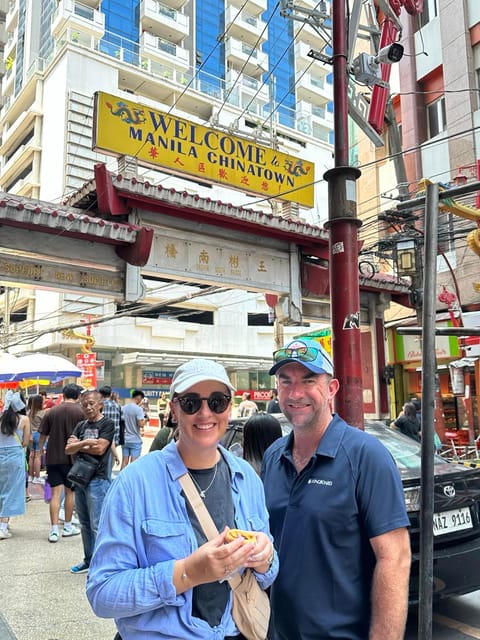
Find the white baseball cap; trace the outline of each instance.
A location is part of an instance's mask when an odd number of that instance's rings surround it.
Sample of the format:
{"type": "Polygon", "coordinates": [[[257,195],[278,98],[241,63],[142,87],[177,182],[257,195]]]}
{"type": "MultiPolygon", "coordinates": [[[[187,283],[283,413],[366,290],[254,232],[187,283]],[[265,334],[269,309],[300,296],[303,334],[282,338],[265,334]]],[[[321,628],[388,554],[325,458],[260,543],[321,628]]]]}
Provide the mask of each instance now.
{"type": "Polygon", "coordinates": [[[193,359],[178,367],[174,374],[170,388],[170,398],[173,398],[174,394],[182,393],[197,383],[205,381],[217,381],[227,386],[230,390],[234,392],[235,388],[230,381],[224,367],[218,363],[212,360],[202,359],[193,359]]]}

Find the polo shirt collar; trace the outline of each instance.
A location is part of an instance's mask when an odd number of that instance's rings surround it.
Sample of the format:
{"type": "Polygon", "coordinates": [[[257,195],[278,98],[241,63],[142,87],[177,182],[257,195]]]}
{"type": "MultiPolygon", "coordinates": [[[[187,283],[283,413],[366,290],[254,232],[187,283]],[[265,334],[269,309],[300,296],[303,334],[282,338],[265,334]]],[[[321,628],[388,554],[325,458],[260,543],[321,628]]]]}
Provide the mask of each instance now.
{"type": "MultiPolygon", "coordinates": [[[[337,454],[347,426],[345,422],[337,414],[333,414],[332,418],[316,449],[315,455],[326,457],[335,458],[337,454]]],[[[284,456],[285,456],[292,461],[293,434],[293,430],[287,438],[282,454],[284,456]]]]}

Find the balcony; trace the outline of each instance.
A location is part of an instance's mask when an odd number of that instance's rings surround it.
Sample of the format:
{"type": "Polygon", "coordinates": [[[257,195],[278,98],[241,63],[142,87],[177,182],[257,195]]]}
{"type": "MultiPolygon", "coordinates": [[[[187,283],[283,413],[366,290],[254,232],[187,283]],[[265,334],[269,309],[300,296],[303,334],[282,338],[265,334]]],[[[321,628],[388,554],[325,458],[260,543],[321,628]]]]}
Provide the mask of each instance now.
{"type": "Polygon", "coordinates": [[[313,104],[322,106],[331,101],[333,98],[332,86],[326,82],[324,76],[317,76],[310,73],[306,73],[299,78],[296,84],[296,92],[298,101],[304,100],[313,104]]]}
{"type": "MultiPolygon", "coordinates": [[[[227,93],[233,88],[232,93],[236,92],[238,96],[244,96],[249,99],[255,98],[264,103],[269,102],[269,91],[268,86],[258,79],[247,75],[239,73],[235,69],[231,69],[227,72],[226,81],[226,89],[227,93]]],[[[243,102],[241,98],[238,100],[239,104],[243,102]]]]}
{"type": "Polygon", "coordinates": [[[17,39],[17,33],[16,28],[15,30],[7,32],[5,45],[4,46],[3,56],[5,60],[10,57],[15,58],[16,45],[17,39]]]}
{"type": "MultiPolygon", "coordinates": [[[[8,192],[10,194],[31,198],[38,198],[40,191],[40,178],[38,174],[39,172],[32,169],[25,177],[17,180],[10,184],[8,192]]],[[[39,163],[31,163],[35,165],[39,163]]]]}
{"type": "Polygon", "coordinates": [[[18,23],[18,2],[10,1],[8,4],[8,10],[6,13],[5,21],[6,31],[13,31],[17,27],[18,23]]]}
{"type": "Polygon", "coordinates": [[[238,4],[237,12],[240,7],[245,11],[253,15],[260,15],[267,10],[267,0],[246,0],[245,4],[242,2],[234,0],[234,3],[238,4]]]}
{"type": "Polygon", "coordinates": [[[173,65],[175,67],[189,68],[189,51],[179,45],[146,32],[140,37],[140,46],[143,56],[153,58],[158,61],[173,65]]]}
{"type": "Polygon", "coordinates": [[[98,9],[100,5],[101,0],[82,0],[82,4],[89,7],[94,9],[98,9]]]}
{"type": "Polygon", "coordinates": [[[31,105],[27,110],[23,111],[21,115],[14,120],[5,122],[3,130],[2,143],[0,146],[0,152],[2,156],[9,155],[10,151],[9,151],[16,143],[15,141],[21,140],[34,126],[35,120],[36,118],[41,116],[42,112],[38,109],[36,105],[31,105]]]}
{"type": "Polygon", "coordinates": [[[14,83],[15,76],[14,69],[14,64],[8,68],[7,68],[4,76],[2,80],[1,92],[4,97],[13,95],[14,83]]]}
{"type": "Polygon", "coordinates": [[[0,189],[4,189],[18,173],[21,167],[26,167],[31,162],[33,163],[36,154],[41,153],[41,145],[39,140],[34,137],[27,143],[20,146],[10,158],[4,162],[1,173],[0,189]]]}
{"type": "Polygon", "coordinates": [[[333,128],[333,114],[327,110],[327,104],[320,106],[301,101],[297,105],[295,120],[295,128],[300,132],[315,137],[328,142],[328,134],[333,128]]]}
{"type": "Polygon", "coordinates": [[[294,22],[294,40],[304,43],[313,48],[319,51],[322,51],[328,43],[314,28],[307,24],[300,22],[294,22]]]}
{"type": "Polygon", "coordinates": [[[241,40],[254,46],[256,42],[264,43],[268,38],[268,30],[265,29],[266,23],[258,17],[243,11],[239,12],[237,7],[230,5],[225,12],[225,29],[231,37],[241,40]]]}
{"type": "Polygon", "coordinates": [[[260,63],[259,61],[261,56],[262,62],[265,57],[261,50],[253,47],[242,41],[236,39],[232,37],[227,37],[225,49],[227,61],[234,66],[243,67],[247,75],[251,75],[253,76],[258,73],[260,63]]]}
{"type": "MultiPolygon", "coordinates": [[[[303,71],[308,68],[312,66],[312,58],[308,56],[309,51],[313,48],[317,51],[315,48],[304,42],[296,41],[295,44],[295,63],[297,72],[303,71]]],[[[317,71],[322,68],[323,63],[319,61],[314,61],[315,69],[317,71]]],[[[331,72],[331,69],[325,69],[325,73],[331,72]]]]}
{"type": "Polygon", "coordinates": [[[173,7],[165,5],[157,0],[142,0],[140,7],[140,21],[141,29],[171,41],[179,42],[189,35],[189,18],[182,13],[178,11],[173,7]]]}
{"type": "Polygon", "coordinates": [[[78,37],[81,34],[89,35],[99,39],[105,34],[105,18],[104,14],[88,5],[71,0],[60,0],[58,7],[53,16],[51,27],[51,34],[56,39],[63,37],[68,29],[72,32],[78,32],[78,37]]]}

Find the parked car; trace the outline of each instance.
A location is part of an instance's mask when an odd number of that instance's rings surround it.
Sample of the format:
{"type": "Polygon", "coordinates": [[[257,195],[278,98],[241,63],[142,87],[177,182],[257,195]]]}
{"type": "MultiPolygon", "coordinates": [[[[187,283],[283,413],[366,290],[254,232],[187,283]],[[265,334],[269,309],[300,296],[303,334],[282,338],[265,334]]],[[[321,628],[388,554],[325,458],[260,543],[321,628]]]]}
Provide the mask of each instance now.
{"type": "MultiPolygon", "coordinates": [[[[434,530],[433,595],[435,599],[465,594],[480,588],[480,468],[472,468],[452,461],[448,461],[435,453],[434,458],[434,509],[433,524],[434,530]]],[[[411,525],[410,532],[412,555],[412,566],[410,582],[410,604],[417,604],[419,596],[420,483],[421,469],[421,445],[413,440],[379,422],[366,422],[365,430],[379,439],[390,452],[395,460],[400,473],[404,489],[405,501],[411,525]]],[[[221,443],[241,456],[241,443],[245,419],[238,418],[231,420],[221,443]]],[[[291,428],[286,418],[281,414],[275,416],[281,421],[283,433],[288,433],[291,428]]]]}

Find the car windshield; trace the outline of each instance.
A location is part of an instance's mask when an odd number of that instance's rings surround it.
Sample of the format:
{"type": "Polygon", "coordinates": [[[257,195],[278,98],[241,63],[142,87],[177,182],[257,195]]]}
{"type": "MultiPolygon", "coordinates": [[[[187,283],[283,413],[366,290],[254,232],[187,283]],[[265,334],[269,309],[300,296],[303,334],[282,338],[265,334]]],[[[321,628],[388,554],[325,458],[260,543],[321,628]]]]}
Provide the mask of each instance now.
{"type": "MultiPolygon", "coordinates": [[[[391,453],[399,469],[410,469],[408,470],[417,469],[420,473],[421,463],[421,444],[412,439],[396,432],[383,425],[367,425],[366,430],[379,439],[382,443],[391,453]]],[[[444,464],[446,460],[435,454],[435,464],[444,464]]]]}

